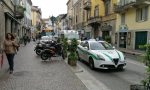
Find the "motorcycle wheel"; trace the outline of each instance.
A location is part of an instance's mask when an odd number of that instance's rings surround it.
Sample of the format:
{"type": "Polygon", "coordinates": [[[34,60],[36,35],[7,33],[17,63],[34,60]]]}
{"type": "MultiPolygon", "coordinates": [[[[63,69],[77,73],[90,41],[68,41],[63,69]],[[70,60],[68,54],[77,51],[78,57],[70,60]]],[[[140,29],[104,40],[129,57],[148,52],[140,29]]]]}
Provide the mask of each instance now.
{"type": "Polygon", "coordinates": [[[36,52],[37,55],[40,55],[41,54],[41,50],[37,49],[36,52]]]}
{"type": "Polygon", "coordinates": [[[49,57],[48,53],[43,52],[42,54],[41,52],[41,59],[43,60],[47,60],[49,57]]]}

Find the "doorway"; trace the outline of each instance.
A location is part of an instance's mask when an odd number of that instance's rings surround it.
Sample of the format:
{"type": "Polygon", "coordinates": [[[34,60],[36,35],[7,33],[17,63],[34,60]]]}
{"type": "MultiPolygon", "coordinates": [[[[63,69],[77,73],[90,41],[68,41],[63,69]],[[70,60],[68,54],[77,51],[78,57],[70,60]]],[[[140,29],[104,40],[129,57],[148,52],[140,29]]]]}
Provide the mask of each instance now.
{"type": "Polygon", "coordinates": [[[119,35],[119,47],[122,48],[126,48],[127,38],[127,32],[120,32],[119,35]]]}

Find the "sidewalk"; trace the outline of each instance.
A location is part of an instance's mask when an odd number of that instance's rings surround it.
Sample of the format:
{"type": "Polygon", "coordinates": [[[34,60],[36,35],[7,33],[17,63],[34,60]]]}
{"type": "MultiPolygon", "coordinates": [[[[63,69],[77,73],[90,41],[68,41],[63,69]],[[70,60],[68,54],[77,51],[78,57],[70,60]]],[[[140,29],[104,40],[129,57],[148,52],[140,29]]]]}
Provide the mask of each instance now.
{"type": "Polygon", "coordinates": [[[53,59],[52,61],[42,62],[40,58],[40,57],[37,56],[34,51],[34,45],[32,42],[30,45],[29,43],[26,47],[22,47],[19,52],[15,57],[15,70],[13,74],[11,75],[7,74],[9,73],[5,71],[5,75],[0,78],[0,90],[87,90],[86,86],[83,84],[71,70],[65,62],[58,57],[59,58],[51,58],[53,59]]]}

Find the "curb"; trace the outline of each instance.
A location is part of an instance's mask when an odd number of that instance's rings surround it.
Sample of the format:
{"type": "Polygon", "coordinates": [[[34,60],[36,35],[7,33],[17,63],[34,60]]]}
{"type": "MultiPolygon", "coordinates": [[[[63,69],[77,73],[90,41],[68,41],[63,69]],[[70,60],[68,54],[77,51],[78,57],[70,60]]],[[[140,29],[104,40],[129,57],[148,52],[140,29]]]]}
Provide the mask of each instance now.
{"type": "Polygon", "coordinates": [[[135,55],[141,55],[145,52],[141,53],[143,52],[137,52],[125,50],[119,49],[118,50],[124,53],[135,55]]]}
{"type": "Polygon", "coordinates": [[[68,65],[67,60],[66,58],[65,61],[65,62],[70,68],[81,81],[87,88],[89,90],[110,90],[108,87],[101,82],[99,81],[94,77],[86,70],[80,65],[78,63],[77,66],[71,67],[73,66],[68,65]]]}

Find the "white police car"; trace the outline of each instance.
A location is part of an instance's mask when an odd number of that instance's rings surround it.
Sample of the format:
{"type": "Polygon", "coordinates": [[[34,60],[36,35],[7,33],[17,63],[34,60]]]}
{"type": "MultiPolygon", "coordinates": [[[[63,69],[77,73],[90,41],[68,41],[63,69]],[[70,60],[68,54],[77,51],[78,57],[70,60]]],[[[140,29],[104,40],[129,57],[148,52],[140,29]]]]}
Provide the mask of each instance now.
{"type": "Polygon", "coordinates": [[[84,61],[88,62],[91,69],[97,68],[104,69],[119,69],[123,70],[125,68],[126,64],[125,57],[123,53],[119,51],[114,48],[108,43],[104,41],[100,41],[90,40],[88,41],[82,41],[79,46],[78,44],[77,53],[78,57],[80,60],[84,60],[84,61]]]}

